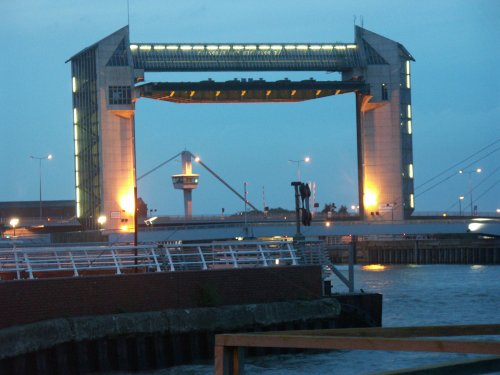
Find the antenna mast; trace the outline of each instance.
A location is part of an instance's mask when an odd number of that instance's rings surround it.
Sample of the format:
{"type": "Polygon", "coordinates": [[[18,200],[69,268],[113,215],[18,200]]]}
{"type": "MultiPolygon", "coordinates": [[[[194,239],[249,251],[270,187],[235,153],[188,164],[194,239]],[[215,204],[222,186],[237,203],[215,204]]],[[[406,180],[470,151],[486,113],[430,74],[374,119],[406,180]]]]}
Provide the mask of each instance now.
{"type": "Polygon", "coordinates": [[[127,0],[127,26],[130,26],[130,9],[129,0],[127,0]]]}

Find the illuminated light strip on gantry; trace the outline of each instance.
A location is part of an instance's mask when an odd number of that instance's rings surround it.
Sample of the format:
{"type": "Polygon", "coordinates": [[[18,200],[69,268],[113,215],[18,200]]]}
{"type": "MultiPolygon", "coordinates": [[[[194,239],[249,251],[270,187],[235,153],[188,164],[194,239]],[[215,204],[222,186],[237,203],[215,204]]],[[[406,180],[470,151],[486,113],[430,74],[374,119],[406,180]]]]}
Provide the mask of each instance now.
{"type": "Polygon", "coordinates": [[[320,81],[310,80],[298,81],[282,80],[274,82],[268,82],[264,80],[235,80],[224,82],[218,82],[210,80],[199,82],[171,82],[149,83],[138,86],[139,96],[154,99],[178,103],[225,103],[238,102],[242,103],[263,102],[288,102],[301,101],[358,91],[363,92],[368,92],[368,85],[361,81],[320,81]]]}
{"type": "Polygon", "coordinates": [[[129,45],[135,68],[147,71],[282,71],[341,71],[364,66],[358,52],[358,46],[354,44],[226,44],[156,44],[137,43],[129,45]]]}

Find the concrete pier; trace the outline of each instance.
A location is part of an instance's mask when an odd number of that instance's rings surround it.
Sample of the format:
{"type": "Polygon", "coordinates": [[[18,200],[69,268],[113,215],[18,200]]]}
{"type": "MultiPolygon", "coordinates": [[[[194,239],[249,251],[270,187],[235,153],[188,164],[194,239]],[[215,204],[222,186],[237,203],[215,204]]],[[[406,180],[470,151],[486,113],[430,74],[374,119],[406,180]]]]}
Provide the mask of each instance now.
{"type": "MultiPolygon", "coordinates": [[[[0,374],[73,374],[110,371],[143,371],[213,359],[215,334],[225,333],[307,329],[321,329],[345,327],[345,321],[340,319],[343,307],[341,302],[334,298],[320,298],[322,299],[186,309],[174,309],[161,311],[54,319],[0,330],[0,374]]],[[[379,316],[372,316],[373,320],[381,320],[381,295],[363,295],[364,303],[372,306],[373,311],[378,311],[379,316]]],[[[356,321],[355,326],[369,326],[371,322],[356,321]]]]}

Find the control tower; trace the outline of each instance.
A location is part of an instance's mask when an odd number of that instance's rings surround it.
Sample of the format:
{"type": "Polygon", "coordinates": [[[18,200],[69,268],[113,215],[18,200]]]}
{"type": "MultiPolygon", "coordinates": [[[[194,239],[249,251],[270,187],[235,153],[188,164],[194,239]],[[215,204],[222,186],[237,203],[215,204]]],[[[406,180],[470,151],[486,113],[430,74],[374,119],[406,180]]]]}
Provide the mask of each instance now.
{"type": "Polygon", "coordinates": [[[190,218],[192,215],[192,190],[197,188],[199,179],[199,174],[192,174],[192,164],[191,160],[192,154],[188,151],[184,151],[181,153],[182,163],[182,174],[172,175],[172,181],[175,189],[182,189],[184,193],[184,209],[186,218],[190,218]]]}

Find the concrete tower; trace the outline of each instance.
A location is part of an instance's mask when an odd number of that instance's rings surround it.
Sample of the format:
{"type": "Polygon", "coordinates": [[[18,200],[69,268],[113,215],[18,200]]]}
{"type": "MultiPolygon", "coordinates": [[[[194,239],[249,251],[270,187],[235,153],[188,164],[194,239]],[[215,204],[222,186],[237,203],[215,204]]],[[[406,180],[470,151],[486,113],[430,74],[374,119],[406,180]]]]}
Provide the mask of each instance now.
{"type": "Polygon", "coordinates": [[[414,208],[412,134],[412,121],[410,67],[410,61],[414,61],[413,57],[401,44],[359,27],[355,27],[356,43],[360,56],[365,62],[364,66],[343,73],[343,80],[362,80],[370,86],[370,95],[356,94],[357,106],[358,168],[360,213],[365,220],[400,220],[409,218],[414,208]]]}
{"type": "Polygon", "coordinates": [[[134,73],[129,47],[129,27],[125,27],[80,52],[71,58],[75,164],[75,176],[77,216],[82,224],[88,229],[98,229],[97,219],[101,216],[106,216],[106,229],[128,231],[134,231],[135,191],[135,164],[134,119],[135,107],[133,95],[134,73]]]}
{"type": "Polygon", "coordinates": [[[192,164],[191,160],[192,154],[188,151],[184,151],[181,153],[182,163],[182,174],[174,175],[172,177],[172,181],[175,189],[182,189],[184,196],[184,209],[186,218],[192,218],[192,190],[197,188],[199,179],[199,174],[192,174],[192,164]]]}

